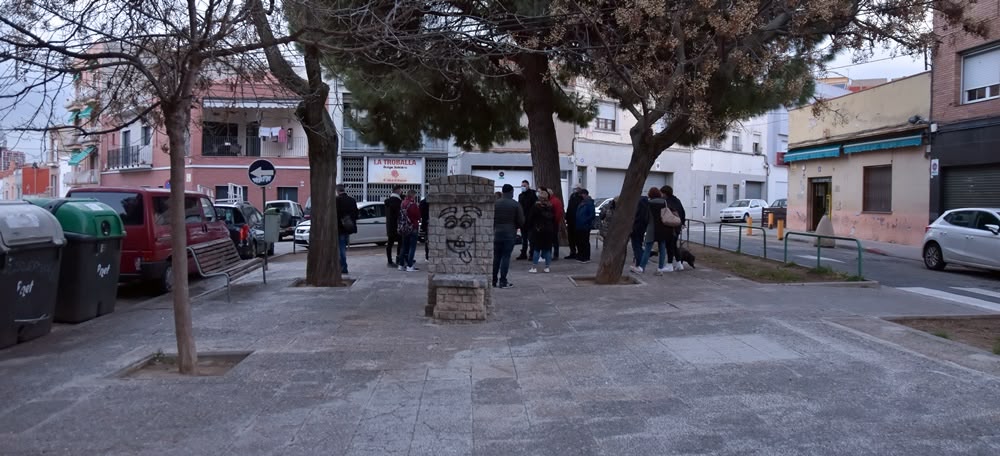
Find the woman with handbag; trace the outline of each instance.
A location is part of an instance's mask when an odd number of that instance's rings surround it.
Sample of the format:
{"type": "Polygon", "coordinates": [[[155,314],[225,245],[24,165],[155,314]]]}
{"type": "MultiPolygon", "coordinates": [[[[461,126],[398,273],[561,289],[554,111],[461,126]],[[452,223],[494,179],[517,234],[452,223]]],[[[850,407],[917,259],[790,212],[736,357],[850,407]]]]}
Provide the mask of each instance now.
{"type": "Polygon", "coordinates": [[[662,211],[667,208],[667,203],[659,189],[654,187],[648,190],[648,203],[650,215],[645,236],[645,247],[640,265],[632,269],[634,273],[643,273],[647,267],[654,243],[658,243],[658,264],[657,275],[667,272],[672,272],[673,257],[670,252],[676,253],[676,249],[670,249],[671,239],[675,239],[676,233],[675,228],[665,225],[662,215],[662,211]]]}

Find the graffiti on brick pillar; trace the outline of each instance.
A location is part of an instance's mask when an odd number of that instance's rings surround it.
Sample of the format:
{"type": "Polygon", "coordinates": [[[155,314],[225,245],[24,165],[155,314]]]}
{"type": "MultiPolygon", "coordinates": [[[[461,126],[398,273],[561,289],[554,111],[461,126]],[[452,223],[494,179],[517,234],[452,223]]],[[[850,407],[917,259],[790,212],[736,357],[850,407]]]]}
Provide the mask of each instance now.
{"type": "Polygon", "coordinates": [[[438,217],[444,221],[446,246],[448,253],[456,255],[464,263],[468,264],[473,261],[476,247],[475,228],[476,222],[483,214],[480,208],[473,206],[465,206],[460,209],[456,206],[448,206],[441,210],[438,217]]]}

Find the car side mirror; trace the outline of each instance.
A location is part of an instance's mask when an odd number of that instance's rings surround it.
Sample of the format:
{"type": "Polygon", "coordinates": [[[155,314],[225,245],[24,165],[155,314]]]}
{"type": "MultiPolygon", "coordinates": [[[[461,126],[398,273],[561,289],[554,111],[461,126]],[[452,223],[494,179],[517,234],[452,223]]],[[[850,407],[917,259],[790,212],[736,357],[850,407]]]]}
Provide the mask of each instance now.
{"type": "Polygon", "coordinates": [[[988,224],[984,226],[993,234],[996,235],[1000,235],[1000,225],[992,224],[988,224]]]}

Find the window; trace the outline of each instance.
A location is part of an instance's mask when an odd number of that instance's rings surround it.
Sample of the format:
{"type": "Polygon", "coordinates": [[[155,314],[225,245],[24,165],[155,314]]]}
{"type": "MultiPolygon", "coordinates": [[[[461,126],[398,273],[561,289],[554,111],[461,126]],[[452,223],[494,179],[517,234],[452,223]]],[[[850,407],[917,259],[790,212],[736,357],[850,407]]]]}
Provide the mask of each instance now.
{"type": "Polygon", "coordinates": [[[599,103],[595,129],[607,131],[616,131],[616,107],[614,104],[601,102],[603,103],[599,103]]]}
{"type": "Polygon", "coordinates": [[[277,187],[277,199],[282,200],[298,201],[298,187],[277,187]]]}
{"type": "Polygon", "coordinates": [[[143,199],[142,195],[136,193],[98,192],[79,192],[68,196],[91,198],[96,199],[102,203],[109,205],[117,211],[125,226],[140,226],[144,224],[144,220],[143,199]]]}
{"type": "Polygon", "coordinates": [[[726,195],[727,189],[727,185],[717,185],[716,198],[717,203],[724,203],[728,200],[726,195]]]}
{"type": "Polygon", "coordinates": [[[762,154],[763,152],[761,144],[761,133],[753,133],[753,139],[752,150],[753,154],[758,155],[762,154]]]}
{"type": "Polygon", "coordinates": [[[716,149],[722,149],[722,146],[726,139],[725,135],[720,136],[720,137],[712,139],[711,144],[711,148],[716,149]]]}
{"type": "Polygon", "coordinates": [[[989,231],[986,225],[1000,225],[1000,220],[994,215],[988,212],[984,212],[980,211],[978,214],[977,221],[975,227],[980,230],[989,231]]]}
{"type": "Polygon", "coordinates": [[[738,152],[742,152],[743,151],[742,140],[741,136],[735,133],[732,137],[732,151],[738,152]]]}
{"type": "Polygon", "coordinates": [[[206,222],[216,222],[216,215],[213,204],[205,197],[200,198],[202,209],[206,222]]]}
{"type": "MultiPolygon", "coordinates": [[[[232,192],[238,194],[230,195],[229,192],[230,188],[227,184],[226,186],[216,185],[215,188],[215,199],[218,201],[228,201],[231,199],[236,198],[240,196],[236,191],[232,192]]],[[[242,197],[241,201],[248,201],[249,191],[249,186],[242,186],[242,197]]],[[[234,190],[238,190],[235,187],[234,190]]]]}
{"type": "Polygon", "coordinates": [[[974,211],[956,211],[958,212],[953,212],[945,216],[944,220],[951,225],[958,227],[972,227],[974,222],[973,221],[976,215],[974,211]]]}
{"type": "Polygon", "coordinates": [[[143,126],[141,131],[142,137],[142,145],[147,146],[151,144],[152,130],[150,126],[143,126]]]}
{"type": "Polygon", "coordinates": [[[879,166],[865,167],[863,173],[863,212],[891,212],[892,188],[892,168],[890,164],[886,166],[879,166]]]}
{"type": "Polygon", "coordinates": [[[738,184],[733,184],[733,193],[734,198],[738,199],[740,196],[740,185],[738,184]]]}
{"type": "Polygon", "coordinates": [[[359,219],[370,219],[378,217],[376,205],[372,205],[361,208],[359,211],[359,219]]]}
{"type": "Polygon", "coordinates": [[[963,103],[968,103],[992,99],[1000,97],[1000,46],[988,50],[964,56],[962,63],[962,88],[963,92],[962,99],[963,103]]]}
{"type": "Polygon", "coordinates": [[[131,131],[129,130],[122,130],[121,135],[122,139],[121,144],[123,148],[128,148],[131,144],[131,131]]]}

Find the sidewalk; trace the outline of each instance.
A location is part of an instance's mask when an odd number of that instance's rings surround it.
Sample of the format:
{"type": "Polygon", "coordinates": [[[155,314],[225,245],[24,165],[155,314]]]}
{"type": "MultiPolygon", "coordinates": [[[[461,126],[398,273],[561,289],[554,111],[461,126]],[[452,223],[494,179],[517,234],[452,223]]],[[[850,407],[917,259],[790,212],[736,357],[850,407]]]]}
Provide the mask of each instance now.
{"type": "Polygon", "coordinates": [[[304,275],[305,254],[286,255],[273,261],[266,286],[254,273],[234,284],[231,304],[222,292],[203,297],[193,304],[195,334],[200,352],[246,350],[254,352],[224,377],[123,381],[112,374],[157,350],[174,352],[172,310],[159,302],[145,303],[0,352],[0,454],[161,455],[551,455],[996,454],[1000,451],[995,412],[1000,405],[1000,367],[991,355],[878,320],[881,315],[976,314],[976,309],[888,289],[792,287],[760,285],[701,267],[660,277],[642,275],[642,286],[576,287],[566,275],[593,274],[598,266],[562,260],[553,264],[553,274],[527,274],[527,262],[513,261],[511,279],[516,288],[496,291],[489,321],[476,324],[440,323],[422,316],[426,290],[426,273],[404,273],[386,268],[381,249],[351,249],[350,263],[358,281],[349,289],[294,288],[291,281],[304,275]],[[913,339],[907,346],[875,337],[879,331],[913,339]]]}

